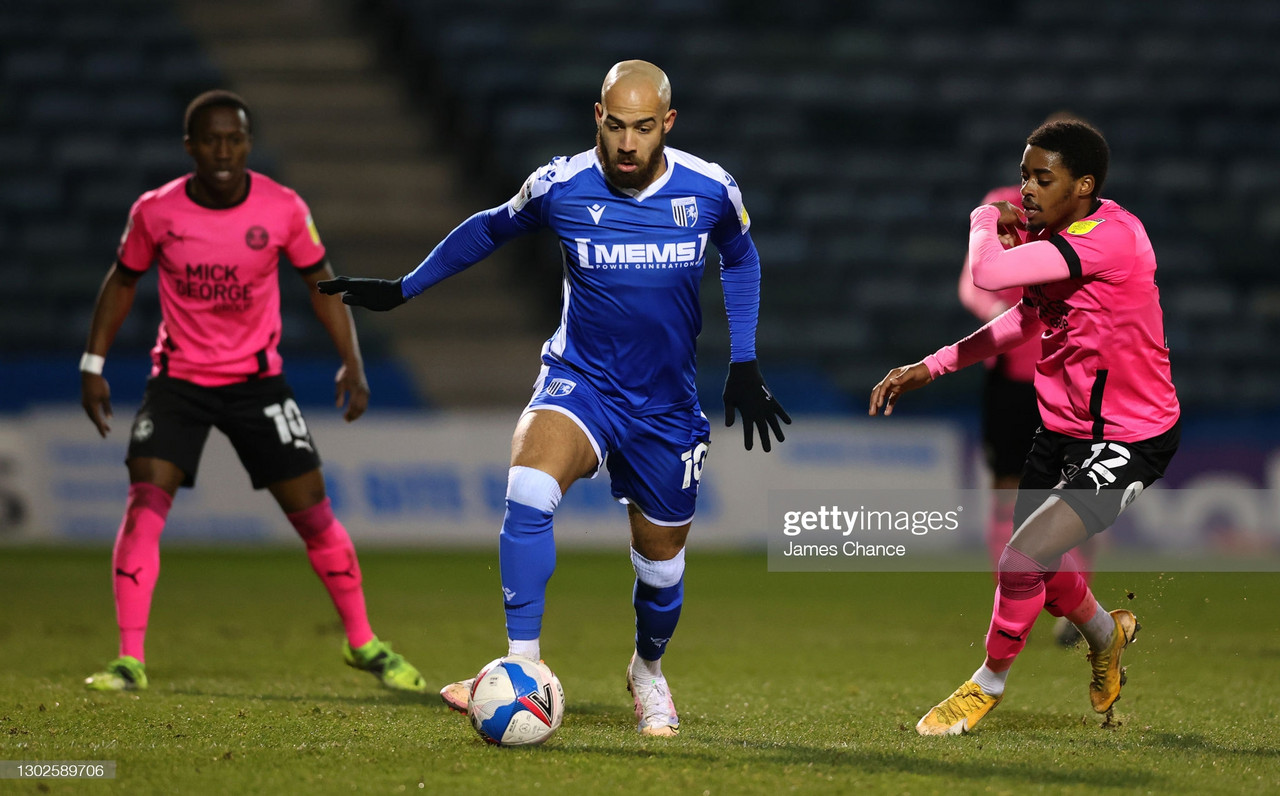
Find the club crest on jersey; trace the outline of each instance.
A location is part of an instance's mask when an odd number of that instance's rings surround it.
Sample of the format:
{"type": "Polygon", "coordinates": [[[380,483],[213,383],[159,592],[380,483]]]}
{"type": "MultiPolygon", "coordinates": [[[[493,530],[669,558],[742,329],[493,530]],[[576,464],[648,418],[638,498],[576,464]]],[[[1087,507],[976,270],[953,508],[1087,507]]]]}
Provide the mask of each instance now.
{"type": "Polygon", "coordinates": [[[696,224],[698,216],[698,210],[696,197],[672,198],[671,203],[674,220],[677,226],[686,227],[690,227],[696,224]]]}
{"type": "Polygon", "coordinates": [[[547,383],[544,389],[545,394],[552,397],[561,397],[569,395],[576,387],[576,383],[567,379],[557,378],[547,383]]]}
{"type": "Polygon", "coordinates": [[[270,236],[264,227],[257,225],[249,227],[245,234],[245,242],[252,250],[260,250],[266,247],[270,236]]]}

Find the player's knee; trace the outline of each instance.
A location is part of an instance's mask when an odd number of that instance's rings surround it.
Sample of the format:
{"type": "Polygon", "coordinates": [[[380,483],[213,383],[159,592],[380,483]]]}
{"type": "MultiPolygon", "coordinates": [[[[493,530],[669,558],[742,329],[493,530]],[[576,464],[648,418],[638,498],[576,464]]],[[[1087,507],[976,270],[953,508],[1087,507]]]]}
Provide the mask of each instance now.
{"type": "Polygon", "coordinates": [[[998,581],[1002,590],[1011,594],[1032,592],[1043,585],[1047,570],[1045,566],[1007,544],[999,560],[998,571],[998,581]]]}
{"type": "Polygon", "coordinates": [[[287,515],[298,514],[327,501],[327,491],[322,471],[318,467],[299,476],[269,483],[268,488],[274,498],[287,515]]]}
{"type": "Polygon", "coordinates": [[[288,519],[299,535],[309,546],[312,541],[317,539],[336,523],[336,518],[332,510],[330,499],[327,497],[309,508],[286,515],[288,519]]]}
{"type": "Polygon", "coordinates": [[[166,518],[173,502],[173,495],[158,485],[146,482],[136,482],[129,485],[126,509],[127,514],[134,514],[141,511],[149,511],[159,516],[162,520],[166,518]]]}
{"type": "Polygon", "coordinates": [[[509,471],[506,497],[508,504],[515,503],[548,515],[554,512],[562,497],[562,492],[556,479],[548,473],[534,468],[522,466],[512,466],[509,471]]]}
{"type": "Polygon", "coordinates": [[[682,547],[672,558],[665,560],[651,560],[643,555],[633,547],[631,551],[631,558],[637,578],[641,583],[656,589],[664,589],[675,585],[681,581],[685,567],[685,553],[682,547]]]}

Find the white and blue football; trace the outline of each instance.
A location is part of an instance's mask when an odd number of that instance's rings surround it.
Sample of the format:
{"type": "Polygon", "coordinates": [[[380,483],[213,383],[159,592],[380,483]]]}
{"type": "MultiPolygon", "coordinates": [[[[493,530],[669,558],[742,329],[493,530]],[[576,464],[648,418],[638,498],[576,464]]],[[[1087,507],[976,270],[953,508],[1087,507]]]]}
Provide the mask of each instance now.
{"type": "Polygon", "coordinates": [[[559,679],[544,663],[519,656],[508,656],[494,660],[481,669],[472,685],[468,706],[468,715],[474,728],[486,742],[502,746],[540,745],[551,737],[562,722],[564,711],[564,693],[559,679]]]}

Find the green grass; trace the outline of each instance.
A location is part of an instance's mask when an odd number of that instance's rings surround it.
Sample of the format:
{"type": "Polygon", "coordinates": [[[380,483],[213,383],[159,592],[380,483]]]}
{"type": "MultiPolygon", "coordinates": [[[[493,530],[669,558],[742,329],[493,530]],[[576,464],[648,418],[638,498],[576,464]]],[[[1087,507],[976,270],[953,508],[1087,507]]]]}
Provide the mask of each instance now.
{"type": "MultiPolygon", "coordinates": [[[[43,793],[601,793],[1254,793],[1280,788],[1275,722],[1280,709],[1280,577],[1264,574],[1099,574],[1094,589],[1108,607],[1132,607],[1145,627],[1126,657],[1130,681],[1116,712],[1122,726],[1107,730],[1089,709],[1084,653],[1054,647],[1045,621],[1014,668],[1005,702],[969,737],[922,739],[912,730],[916,719],[976,669],[990,609],[991,580],[980,574],[769,574],[763,556],[690,554],[685,613],[665,664],[684,723],[679,739],[645,739],[637,734],[622,676],[631,648],[630,565],[625,555],[562,555],[551,589],[542,651],[565,685],[568,709],[563,728],[544,748],[490,748],[436,699],[393,694],[340,662],[340,628],[302,552],[166,551],[147,644],[151,690],[138,694],[89,694],[80,681],[116,653],[107,551],[0,551],[0,760],[117,760],[118,778],[110,783],[0,780],[0,792],[43,793]]],[[[495,555],[366,552],[362,557],[373,627],[438,685],[470,674],[505,650],[495,555]]]]}

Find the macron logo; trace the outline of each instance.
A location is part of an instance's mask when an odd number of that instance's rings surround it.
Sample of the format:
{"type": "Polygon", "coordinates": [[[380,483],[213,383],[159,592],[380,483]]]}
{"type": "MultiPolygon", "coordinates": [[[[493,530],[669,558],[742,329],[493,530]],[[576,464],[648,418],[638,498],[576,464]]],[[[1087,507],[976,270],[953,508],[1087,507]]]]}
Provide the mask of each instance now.
{"type": "Polygon", "coordinates": [[[604,211],[605,211],[606,207],[597,203],[592,205],[587,208],[592,218],[594,223],[598,225],[604,211]]]}
{"type": "Polygon", "coordinates": [[[516,592],[504,586],[502,589],[505,599],[509,602],[513,600],[516,595],[516,592]]]}

